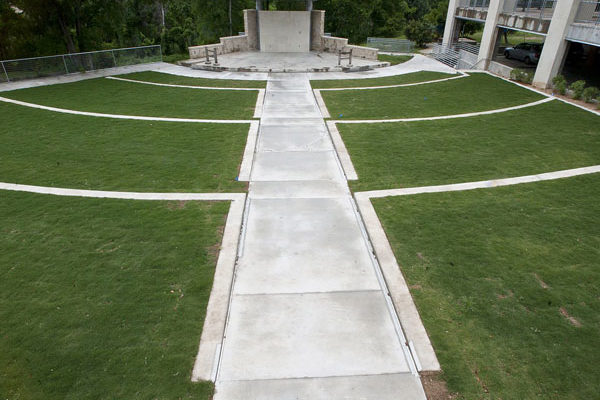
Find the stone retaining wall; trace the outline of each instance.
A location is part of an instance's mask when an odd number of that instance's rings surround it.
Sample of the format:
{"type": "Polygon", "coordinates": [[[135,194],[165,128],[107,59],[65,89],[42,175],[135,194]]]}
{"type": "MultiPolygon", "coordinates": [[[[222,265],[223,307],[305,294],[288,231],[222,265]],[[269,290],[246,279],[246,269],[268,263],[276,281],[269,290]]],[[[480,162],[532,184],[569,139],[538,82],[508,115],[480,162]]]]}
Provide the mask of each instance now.
{"type": "Polygon", "coordinates": [[[333,37],[325,36],[321,37],[322,48],[321,50],[325,52],[335,53],[337,54],[339,50],[344,50],[346,51],[352,49],[353,53],[353,57],[355,57],[372,60],[378,60],[378,49],[360,46],[352,45],[348,45],[348,39],[344,38],[333,37]]]}
{"type": "Polygon", "coordinates": [[[247,35],[241,35],[237,36],[225,37],[220,38],[220,44],[212,44],[188,47],[190,58],[191,59],[205,58],[205,49],[217,49],[217,54],[224,54],[236,52],[249,51],[250,49],[247,35]]]}

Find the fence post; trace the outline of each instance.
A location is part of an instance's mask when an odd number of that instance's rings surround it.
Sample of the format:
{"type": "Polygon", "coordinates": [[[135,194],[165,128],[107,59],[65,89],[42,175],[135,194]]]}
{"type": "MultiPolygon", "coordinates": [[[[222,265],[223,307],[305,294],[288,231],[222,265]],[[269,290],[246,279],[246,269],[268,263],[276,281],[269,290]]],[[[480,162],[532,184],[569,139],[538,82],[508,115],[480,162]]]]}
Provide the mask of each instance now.
{"type": "Polygon", "coordinates": [[[10,82],[9,76],[8,75],[3,61],[1,62],[0,62],[2,65],[3,70],[6,77],[7,82],[10,82]]]}
{"type": "Polygon", "coordinates": [[[117,67],[116,58],[115,59],[114,49],[112,49],[111,52],[113,60],[114,66],[115,67],[117,67]]]}
{"type": "Polygon", "coordinates": [[[214,59],[215,65],[218,65],[218,59],[217,52],[217,48],[215,48],[214,51],[214,59]]]}
{"type": "Polygon", "coordinates": [[[62,55],[63,62],[65,69],[67,75],[69,73],[65,57],[66,56],[62,55]]]}
{"type": "Polygon", "coordinates": [[[160,61],[163,62],[162,46],[160,44],[159,47],[159,51],[160,57],[160,61]]]}

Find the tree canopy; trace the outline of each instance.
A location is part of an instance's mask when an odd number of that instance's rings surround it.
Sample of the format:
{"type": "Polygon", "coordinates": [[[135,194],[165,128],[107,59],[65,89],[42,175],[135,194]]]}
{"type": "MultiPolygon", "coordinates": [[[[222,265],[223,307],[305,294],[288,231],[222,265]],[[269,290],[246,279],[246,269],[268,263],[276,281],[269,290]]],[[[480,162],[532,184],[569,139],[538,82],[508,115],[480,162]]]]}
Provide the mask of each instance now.
{"type": "MultiPolygon", "coordinates": [[[[0,59],[37,56],[153,44],[162,44],[165,54],[186,53],[188,46],[216,42],[219,37],[237,33],[243,30],[243,9],[255,7],[255,0],[0,0],[0,59]]],[[[326,10],[326,30],[336,36],[347,37],[353,43],[363,43],[368,36],[396,37],[403,34],[411,21],[424,20],[431,26],[435,25],[447,4],[442,0],[321,0],[315,3],[315,8],[326,10]]],[[[304,9],[304,2],[295,0],[272,0],[264,2],[273,10],[285,10],[304,9]]]]}

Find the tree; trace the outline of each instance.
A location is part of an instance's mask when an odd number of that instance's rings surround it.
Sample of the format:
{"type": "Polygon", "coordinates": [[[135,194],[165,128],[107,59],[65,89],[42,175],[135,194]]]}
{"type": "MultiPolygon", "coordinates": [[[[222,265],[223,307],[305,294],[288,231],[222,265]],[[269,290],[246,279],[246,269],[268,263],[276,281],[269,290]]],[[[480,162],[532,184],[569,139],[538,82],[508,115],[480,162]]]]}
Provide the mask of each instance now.
{"type": "Polygon", "coordinates": [[[427,43],[433,40],[434,27],[430,23],[423,21],[413,20],[408,23],[405,31],[406,37],[410,40],[416,42],[417,46],[422,47],[427,43]]]}

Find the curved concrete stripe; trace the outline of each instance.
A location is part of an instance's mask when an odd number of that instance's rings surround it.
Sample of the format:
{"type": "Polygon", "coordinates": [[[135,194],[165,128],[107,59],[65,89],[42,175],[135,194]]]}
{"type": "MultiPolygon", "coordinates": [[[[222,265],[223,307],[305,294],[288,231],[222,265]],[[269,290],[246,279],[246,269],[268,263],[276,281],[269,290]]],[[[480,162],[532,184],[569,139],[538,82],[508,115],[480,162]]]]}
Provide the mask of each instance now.
{"type": "Polygon", "coordinates": [[[47,106],[15,100],[3,97],[0,97],[0,101],[33,108],[62,113],[87,116],[120,119],[152,121],[173,122],[196,123],[206,123],[229,124],[248,124],[254,121],[250,120],[222,120],[200,119],[173,118],[163,117],[158,117],[136,116],[131,115],[109,114],[89,112],[79,111],[59,108],[47,106]]]}
{"type": "Polygon", "coordinates": [[[313,89],[316,91],[333,91],[356,90],[362,90],[381,89],[402,87],[406,87],[437,83],[464,78],[470,76],[466,73],[460,71],[460,76],[456,76],[448,78],[444,78],[435,80],[419,82],[403,84],[394,85],[378,86],[356,87],[342,88],[333,88],[313,89]]]}
{"type": "Polygon", "coordinates": [[[596,173],[600,172],[600,165],[550,172],[546,173],[501,179],[443,185],[396,189],[375,191],[359,192],[354,195],[358,198],[380,198],[384,197],[412,195],[426,193],[436,193],[456,191],[460,191],[489,188],[544,181],[573,177],[583,175],[596,173]]]}
{"type": "Polygon", "coordinates": [[[259,91],[265,89],[255,88],[237,88],[215,87],[208,87],[200,86],[184,85],[168,84],[160,83],[145,81],[135,80],[117,77],[110,76],[105,78],[107,79],[135,83],[157,86],[176,88],[196,89],[209,90],[218,90],[249,91],[259,91]]]}
{"type": "Polygon", "coordinates": [[[244,200],[246,195],[243,193],[167,193],[133,192],[101,191],[50,187],[27,185],[0,182],[0,190],[5,190],[54,195],[79,197],[98,198],[125,199],[136,200],[185,200],[211,201],[244,200]]]}
{"type": "Polygon", "coordinates": [[[461,118],[480,116],[506,112],[526,108],[538,105],[555,100],[549,97],[538,101],[525,104],[499,109],[471,113],[448,115],[431,117],[413,118],[392,119],[380,120],[338,120],[332,121],[338,124],[369,124],[378,123],[401,122],[430,121],[437,120],[461,118]]]}

